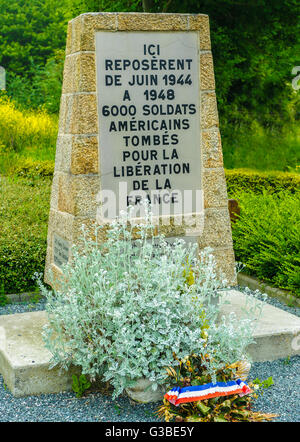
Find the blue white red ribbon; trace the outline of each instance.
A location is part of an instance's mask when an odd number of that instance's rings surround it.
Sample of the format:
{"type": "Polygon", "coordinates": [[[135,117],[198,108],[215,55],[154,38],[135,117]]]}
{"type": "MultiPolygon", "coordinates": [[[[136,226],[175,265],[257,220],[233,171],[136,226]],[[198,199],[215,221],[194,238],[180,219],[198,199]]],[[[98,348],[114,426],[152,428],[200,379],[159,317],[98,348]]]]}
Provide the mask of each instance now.
{"type": "Polygon", "coordinates": [[[249,386],[245,382],[239,379],[226,382],[209,383],[202,385],[196,386],[192,386],[180,388],[181,387],[175,387],[166,393],[164,396],[169,402],[178,407],[181,404],[201,400],[223,396],[227,396],[235,394],[240,394],[238,395],[243,396],[252,392],[249,386]]]}

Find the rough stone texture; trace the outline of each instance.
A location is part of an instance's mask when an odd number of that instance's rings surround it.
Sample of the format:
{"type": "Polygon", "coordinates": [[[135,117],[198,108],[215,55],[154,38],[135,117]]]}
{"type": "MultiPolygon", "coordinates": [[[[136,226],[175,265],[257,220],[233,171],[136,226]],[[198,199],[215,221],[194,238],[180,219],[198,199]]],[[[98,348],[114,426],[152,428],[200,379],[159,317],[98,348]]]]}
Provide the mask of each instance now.
{"type": "Polygon", "coordinates": [[[50,207],[53,208],[57,209],[58,205],[58,176],[57,172],[56,174],[54,173],[52,184],[50,200],[50,207]]]}
{"type": "Polygon", "coordinates": [[[70,171],[73,175],[79,174],[99,174],[99,169],[98,140],[96,136],[76,136],[73,138],[70,171]]]}
{"type": "Polygon", "coordinates": [[[77,94],[73,96],[71,114],[70,113],[69,133],[76,134],[94,134],[98,133],[98,114],[97,107],[96,94],[77,94]]]}
{"type": "Polygon", "coordinates": [[[51,358],[51,354],[44,346],[42,338],[42,327],[48,322],[46,314],[43,310],[43,312],[35,312],[1,316],[0,323],[0,372],[4,379],[7,386],[14,396],[18,397],[46,393],[56,393],[71,389],[72,381],[72,374],[78,374],[78,369],[73,368],[67,372],[62,372],[57,368],[49,369],[49,362],[51,358]]]}
{"type": "Polygon", "coordinates": [[[215,126],[219,126],[219,122],[217,106],[216,96],[214,92],[206,92],[201,94],[201,125],[202,129],[207,129],[211,128],[215,126]]]}
{"type": "Polygon", "coordinates": [[[74,199],[75,195],[73,194],[72,183],[70,176],[65,174],[55,174],[58,175],[58,210],[61,212],[65,212],[70,214],[74,214],[75,210],[75,203],[74,199]]]}
{"type": "MultiPolygon", "coordinates": [[[[193,226],[188,224],[179,225],[175,221],[168,225],[161,223],[161,231],[167,236],[198,235],[201,247],[208,245],[213,246],[218,266],[226,275],[231,284],[236,284],[236,277],[234,267],[234,258],[227,201],[226,183],[223,168],[223,160],[216,98],[208,16],[203,14],[168,14],[104,13],[100,12],[83,14],[70,21],[68,25],[65,62],[55,165],[51,197],[48,233],[48,245],[45,274],[51,268],[55,274],[60,275],[60,271],[53,263],[53,235],[54,231],[72,244],[80,244],[81,230],[82,223],[87,226],[88,235],[93,238],[97,211],[96,195],[100,188],[101,179],[99,169],[98,120],[96,85],[95,48],[95,32],[101,30],[109,32],[122,31],[186,31],[198,32],[200,49],[200,77],[201,137],[202,165],[203,169],[202,180],[205,214],[197,225],[196,234],[193,226]]],[[[100,239],[105,237],[105,230],[98,233],[100,239]]],[[[45,280],[49,282],[46,275],[45,280]]]]}
{"type": "Polygon", "coordinates": [[[149,31],[153,30],[160,31],[188,31],[188,14],[160,14],[138,13],[133,13],[131,14],[118,14],[118,31],[149,31]]]}
{"type": "Polygon", "coordinates": [[[87,175],[74,176],[69,174],[60,174],[58,181],[58,210],[61,212],[66,212],[78,216],[88,216],[92,218],[96,218],[96,196],[99,191],[100,186],[99,177],[87,175]]]}
{"type": "Polygon", "coordinates": [[[78,92],[96,92],[95,64],[95,54],[91,53],[79,52],[66,57],[64,68],[64,78],[62,94],[78,92]]]}
{"type": "Polygon", "coordinates": [[[213,60],[211,52],[206,53],[200,54],[200,84],[201,90],[214,90],[215,88],[215,81],[213,65],[213,60]]]}
{"type": "Polygon", "coordinates": [[[206,50],[210,51],[211,49],[210,31],[209,24],[209,17],[206,15],[202,14],[199,14],[195,15],[190,15],[189,18],[189,30],[194,31],[199,31],[200,39],[200,50],[206,50]]]}
{"type": "Polygon", "coordinates": [[[95,49],[94,43],[95,45],[94,33],[98,30],[117,30],[117,24],[118,14],[114,13],[105,13],[103,14],[84,14],[83,16],[82,25],[83,29],[81,39],[81,43],[80,50],[85,51],[94,51],[95,49]]]}
{"type": "Polygon", "coordinates": [[[225,175],[223,168],[217,168],[213,169],[203,169],[203,179],[204,201],[204,208],[223,207],[227,206],[227,191],[225,175]]]}
{"type": "MultiPolygon", "coordinates": [[[[218,273],[219,277],[224,277],[228,282],[229,286],[235,286],[236,284],[235,258],[234,253],[231,241],[228,247],[221,248],[223,247],[217,247],[213,248],[212,254],[214,255],[216,262],[218,266],[218,273]]],[[[229,242],[231,238],[231,231],[227,238],[229,242]]]]}
{"type": "Polygon", "coordinates": [[[98,30],[108,30],[112,31],[117,30],[117,19],[118,13],[102,13],[91,13],[83,14],[70,21],[68,27],[66,51],[66,55],[73,54],[82,51],[95,51],[94,32],[98,30]]]}
{"type": "Polygon", "coordinates": [[[220,133],[218,128],[214,126],[214,128],[202,131],[202,140],[203,162],[203,168],[218,168],[223,167],[223,155],[222,150],[220,133]]]}
{"type": "Polygon", "coordinates": [[[131,387],[126,389],[126,392],[131,399],[135,401],[140,403],[144,403],[155,402],[163,400],[163,398],[165,391],[163,388],[158,388],[155,390],[152,389],[152,382],[145,378],[141,378],[136,381],[135,385],[131,387]]]}
{"type": "Polygon", "coordinates": [[[66,94],[62,95],[60,110],[59,128],[58,135],[67,134],[96,134],[98,131],[98,118],[96,97],[96,93],[77,93],[75,94],[66,94]]]}
{"type": "Polygon", "coordinates": [[[205,211],[205,216],[204,229],[203,233],[199,238],[199,244],[201,248],[208,247],[218,248],[219,247],[230,247],[231,241],[231,228],[230,223],[228,219],[228,209],[229,208],[225,207],[221,209],[217,209],[213,208],[205,211]]]}
{"type": "MultiPolygon", "coordinates": [[[[82,134],[75,135],[69,134],[66,135],[60,134],[57,139],[55,163],[55,171],[56,175],[61,172],[66,173],[70,173],[74,175],[87,174],[99,174],[98,145],[98,139],[96,135],[82,134]]],[[[55,179],[54,177],[53,184],[55,179]]]]}
{"type": "Polygon", "coordinates": [[[49,220],[48,225],[48,245],[52,244],[52,234],[54,231],[67,240],[72,242],[73,236],[73,232],[72,232],[74,221],[74,215],[70,214],[66,212],[60,212],[54,208],[50,208],[49,220]]]}
{"type": "Polygon", "coordinates": [[[56,147],[55,166],[55,172],[62,172],[69,173],[70,169],[71,156],[72,142],[72,135],[67,134],[69,135],[59,135],[57,139],[56,147]]]}

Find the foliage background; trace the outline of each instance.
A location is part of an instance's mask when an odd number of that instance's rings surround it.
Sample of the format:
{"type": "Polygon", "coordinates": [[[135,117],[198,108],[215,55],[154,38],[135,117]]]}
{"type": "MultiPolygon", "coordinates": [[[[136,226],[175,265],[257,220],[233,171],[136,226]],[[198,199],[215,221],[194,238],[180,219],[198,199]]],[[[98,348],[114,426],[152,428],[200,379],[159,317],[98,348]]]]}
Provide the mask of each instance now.
{"type": "Polygon", "coordinates": [[[292,68],[300,65],[300,5],[298,0],[213,0],[114,0],[67,0],[63,2],[56,0],[0,0],[0,64],[7,69],[7,92],[19,106],[27,108],[43,108],[51,113],[58,113],[61,90],[67,22],[79,14],[91,11],[144,11],[143,7],[152,12],[204,13],[209,15],[216,82],[216,86],[225,164],[226,168],[247,167],[263,170],[268,169],[294,171],[299,165],[300,136],[299,131],[300,105],[299,93],[292,88],[292,68]]]}
{"type": "Polygon", "coordinates": [[[254,118],[266,126],[273,124],[281,125],[285,121],[299,117],[299,107],[294,106],[297,100],[291,86],[291,69],[295,66],[300,64],[300,23],[299,19],[300,9],[298,0],[253,0],[249,2],[245,0],[178,0],[154,0],[149,2],[119,0],[113,2],[105,0],[68,0],[70,9],[74,15],[89,11],[143,11],[143,3],[153,4],[148,10],[156,12],[204,13],[210,16],[212,48],[214,57],[218,102],[222,113],[232,122],[244,119],[249,122],[254,118]]]}
{"type": "MultiPolygon", "coordinates": [[[[299,95],[295,94],[291,86],[292,68],[300,64],[300,8],[298,0],[254,0],[250,2],[243,0],[187,0],[155,0],[151,9],[154,12],[207,13],[210,18],[212,46],[216,73],[218,102],[221,114],[230,122],[244,121],[251,122],[253,118],[265,126],[279,125],[299,117],[299,95]]],[[[36,82],[45,80],[41,74],[41,69],[45,69],[53,74],[55,70],[54,64],[62,64],[63,58],[60,51],[64,50],[65,44],[67,21],[78,14],[90,11],[143,11],[142,1],[119,0],[115,1],[99,0],[67,0],[63,3],[56,0],[0,0],[0,64],[7,68],[10,93],[16,93],[17,86],[13,81],[18,76],[36,82]]],[[[38,104],[38,97],[31,97],[32,104],[38,104]]]]}

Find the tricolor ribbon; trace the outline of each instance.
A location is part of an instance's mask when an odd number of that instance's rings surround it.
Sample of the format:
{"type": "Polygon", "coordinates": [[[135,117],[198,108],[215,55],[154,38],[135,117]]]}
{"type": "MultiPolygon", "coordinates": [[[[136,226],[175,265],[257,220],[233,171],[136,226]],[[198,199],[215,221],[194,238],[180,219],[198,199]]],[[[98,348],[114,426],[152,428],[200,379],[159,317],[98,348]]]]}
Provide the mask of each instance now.
{"type": "Polygon", "coordinates": [[[223,382],[209,383],[203,385],[186,387],[181,388],[179,387],[175,387],[166,393],[164,396],[169,402],[176,406],[180,405],[180,404],[222,396],[226,396],[236,394],[243,396],[252,392],[249,386],[245,382],[239,379],[227,382],[223,382]]]}

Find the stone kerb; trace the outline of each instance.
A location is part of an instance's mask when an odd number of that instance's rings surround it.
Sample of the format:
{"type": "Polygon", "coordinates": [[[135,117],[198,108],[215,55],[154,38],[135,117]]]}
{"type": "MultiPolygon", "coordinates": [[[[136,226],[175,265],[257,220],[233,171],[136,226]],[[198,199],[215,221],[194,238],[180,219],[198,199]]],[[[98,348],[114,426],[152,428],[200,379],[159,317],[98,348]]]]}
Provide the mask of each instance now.
{"type": "MultiPolygon", "coordinates": [[[[219,268],[223,271],[231,285],[236,284],[236,280],[226,185],[223,162],[215,88],[214,72],[210,41],[209,19],[207,15],[126,13],[87,13],[79,16],[69,22],[68,27],[66,50],[56,155],[49,216],[48,239],[45,279],[49,283],[47,273],[50,268],[59,276],[60,270],[53,262],[53,250],[54,232],[69,243],[78,243],[81,225],[85,223],[92,231],[96,221],[97,202],[96,196],[101,186],[99,158],[99,138],[97,98],[95,32],[100,31],[114,32],[121,31],[198,31],[200,54],[200,132],[202,163],[202,186],[204,197],[205,220],[203,233],[199,238],[199,247],[208,246],[213,247],[219,268]]],[[[182,228],[176,230],[166,227],[166,235],[173,236],[177,234],[184,235],[182,228]]]]}

